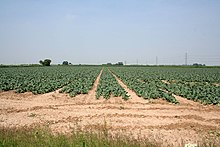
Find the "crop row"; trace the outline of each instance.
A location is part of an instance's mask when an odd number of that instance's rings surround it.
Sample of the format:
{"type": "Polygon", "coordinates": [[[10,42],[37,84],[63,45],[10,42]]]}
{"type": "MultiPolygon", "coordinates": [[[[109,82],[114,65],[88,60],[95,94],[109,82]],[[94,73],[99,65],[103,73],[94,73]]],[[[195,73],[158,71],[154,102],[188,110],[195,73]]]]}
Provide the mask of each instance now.
{"type": "MultiPolygon", "coordinates": [[[[67,87],[73,85],[79,85],[79,83],[88,89],[91,87],[91,83],[94,82],[95,77],[96,77],[101,69],[101,67],[78,67],[76,66],[72,67],[68,67],[55,66],[51,67],[31,67],[5,68],[1,68],[0,73],[0,91],[16,90],[16,92],[20,93],[27,92],[31,92],[35,94],[39,94],[46,93],[59,89],[67,85],[67,87]],[[89,83],[86,84],[82,83],[82,79],[89,83]]],[[[88,90],[84,90],[85,92],[88,90]]]]}
{"type": "Polygon", "coordinates": [[[143,97],[145,99],[153,99],[162,98],[172,103],[178,103],[178,101],[173,97],[171,93],[167,92],[166,92],[162,89],[161,88],[163,83],[159,80],[155,79],[152,79],[147,73],[143,71],[139,71],[133,70],[129,68],[111,68],[112,71],[127,85],[129,89],[133,90],[139,97],[143,97]],[[148,77],[150,78],[147,78],[148,77]]]}
{"type": "Polygon", "coordinates": [[[176,82],[172,82],[169,84],[165,84],[167,85],[163,88],[175,94],[186,98],[190,100],[198,101],[205,104],[220,104],[220,88],[219,86],[215,86],[211,84],[204,82],[189,82],[180,81],[176,82]]]}
{"type": "Polygon", "coordinates": [[[125,100],[126,100],[130,97],[127,94],[127,93],[121,86],[117,81],[113,75],[109,72],[107,68],[104,68],[101,75],[98,86],[97,85],[96,93],[96,97],[97,99],[101,97],[99,96],[102,96],[107,99],[109,99],[111,95],[114,97],[120,97],[120,96],[125,100]]]}
{"type": "MultiPolygon", "coordinates": [[[[173,103],[178,103],[176,99],[171,94],[175,94],[186,98],[192,100],[207,104],[220,104],[220,86],[218,85],[220,82],[220,68],[182,68],[148,67],[110,67],[111,72],[118,76],[125,84],[139,96],[146,99],[153,98],[153,99],[162,98],[173,103]]],[[[71,96],[75,96],[78,94],[87,94],[92,87],[94,82],[101,70],[102,66],[53,66],[49,67],[20,67],[0,68],[0,91],[14,90],[19,93],[27,92],[31,92],[35,94],[47,93],[61,88],[60,92],[67,93],[71,96]]],[[[96,97],[98,98],[102,96],[107,99],[111,96],[122,96],[123,99],[128,99],[127,92],[122,88],[114,77],[107,68],[104,68],[96,91],[96,97]]]]}
{"type": "Polygon", "coordinates": [[[100,68],[92,68],[89,70],[85,70],[85,69],[80,72],[75,73],[75,77],[71,82],[71,83],[63,87],[59,92],[62,93],[70,93],[68,94],[72,97],[74,97],[78,94],[87,94],[88,92],[92,87],[97,77],[100,72],[100,68]]]}
{"type": "Polygon", "coordinates": [[[220,104],[220,87],[212,83],[219,83],[219,74],[220,69],[203,69],[181,68],[172,68],[150,67],[112,67],[111,70],[131,89],[136,92],[137,95],[146,98],[157,98],[161,97],[165,99],[170,102],[176,103],[177,102],[172,95],[172,93],[186,98],[192,100],[201,102],[207,104],[220,104]],[[162,80],[168,81],[166,83],[162,82],[162,80]]]}

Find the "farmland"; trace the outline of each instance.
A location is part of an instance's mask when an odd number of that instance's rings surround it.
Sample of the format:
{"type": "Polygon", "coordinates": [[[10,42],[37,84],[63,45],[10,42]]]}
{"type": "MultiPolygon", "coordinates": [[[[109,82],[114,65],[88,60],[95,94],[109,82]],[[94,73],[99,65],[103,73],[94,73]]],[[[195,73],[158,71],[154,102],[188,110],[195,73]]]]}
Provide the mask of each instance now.
{"type": "Polygon", "coordinates": [[[9,68],[1,69],[1,74],[0,72],[1,77],[0,82],[0,90],[6,91],[11,90],[16,90],[17,93],[31,92],[34,94],[41,94],[50,92],[55,90],[61,88],[61,92],[69,93],[71,97],[72,96],[83,93],[86,94],[93,84],[100,71],[101,67],[86,68],[84,67],[73,68],[63,67],[54,67],[50,68],[40,67],[31,67],[27,68],[9,68]]]}
{"type": "Polygon", "coordinates": [[[96,97],[99,98],[101,97],[99,96],[102,96],[107,99],[110,98],[111,94],[113,97],[117,97],[122,96],[122,98],[126,100],[130,97],[127,94],[127,93],[119,84],[110,72],[105,68],[102,73],[100,81],[96,91],[96,97]]]}
{"type": "Polygon", "coordinates": [[[169,145],[177,146],[183,143],[199,143],[207,140],[211,142],[210,144],[216,144],[220,142],[219,134],[220,132],[220,85],[220,68],[206,68],[142,67],[112,66],[107,67],[97,66],[53,66],[49,67],[16,67],[0,68],[0,126],[8,128],[34,126],[39,125],[46,126],[55,133],[61,133],[68,134],[75,129],[94,132],[103,130],[110,135],[120,134],[141,139],[146,138],[155,140],[163,145],[169,145]]]}
{"type": "MultiPolygon", "coordinates": [[[[190,100],[198,101],[205,104],[220,104],[220,87],[216,84],[220,83],[220,69],[201,69],[181,68],[177,69],[171,68],[154,68],[150,67],[146,68],[142,67],[110,67],[109,69],[131,89],[140,97],[147,99],[151,99],[162,98],[172,103],[179,103],[171,94],[175,94],[186,98],[190,100]]],[[[34,94],[41,94],[51,92],[61,88],[60,93],[68,93],[72,98],[78,94],[87,94],[92,87],[95,80],[100,72],[101,68],[97,66],[95,67],[77,67],[73,68],[63,67],[55,67],[49,68],[41,67],[19,68],[2,68],[0,75],[1,76],[0,83],[0,91],[5,91],[14,90],[18,93],[31,92],[34,94]]],[[[104,68],[99,84],[96,91],[96,97],[98,98],[101,96],[108,99],[112,95],[113,97],[122,96],[123,99],[128,99],[129,97],[124,89],[119,85],[114,77],[107,68],[104,68]]]]}
{"type": "Polygon", "coordinates": [[[153,98],[162,98],[170,102],[175,103],[179,103],[172,95],[172,93],[186,98],[190,100],[198,101],[205,104],[220,104],[220,87],[215,83],[220,83],[220,69],[203,69],[181,68],[144,68],[131,67],[127,68],[111,68],[112,71],[131,89],[136,92],[137,95],[146,99],[153,98]]]}

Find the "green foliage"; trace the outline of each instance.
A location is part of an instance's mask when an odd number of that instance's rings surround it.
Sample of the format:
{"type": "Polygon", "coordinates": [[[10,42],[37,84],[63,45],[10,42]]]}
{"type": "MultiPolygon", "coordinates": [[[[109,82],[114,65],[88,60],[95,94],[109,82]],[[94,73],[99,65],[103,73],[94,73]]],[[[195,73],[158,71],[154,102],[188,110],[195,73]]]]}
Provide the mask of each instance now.
{"type": "Polygon", "coordinates": [[[91,88],[96,77],[100,71],[102,67],[79,66],[72,67],[66,66],[52,66],[51,68],[41,67],[21,67],[5,68],[1,70],[0,71],[0,91],[16,90],[17,93],[30,92],[34,94],[41,94],[50,92],[60,88],[64,87],[61,91],[63,92],[70,93],[70,96],[75,96],[76,94],[83,93],[87,93],[89,88],[91,88]],[[68,91],[64,90],[68,88],[68,91]]]}
{"type": "MultiPolygon", "coordinates": [[[[132,90],[139,96],[145,99],[151,99],[162,98],[172,103],[178,103],[176,99],[171,94],[175,94],[191,100],[198,101],[205,104],[211,104],[220,105],[220,86],[216,85],[220,83],[220,68],[191,68],[147,67],[112,67],[109,68],[116,75],[132,90]],[[161,80],[167,80],[170,84],[163,83],[161,80]]],[[[41,94],[50,92],[62,88],[60,92],[68,93],[72,98],[78,94],[87,94],[92,87],[101,69],[101,66],[53,66],[49,68],[39,66],[41,67],[13,67],[1,68],[0,73],[0,91],[14,90],[18,93],[29,92],[36,94],[41,94]]],[[[108,70],[107,68],[104,68],[100,81],[96,90],[96,97],[98,98],[102,96],[107,99],[111,96],[122,96],[126,101],[129,97],[122,87],[118,83],[112,74],[108,70]]]]}
{"type": "Polygon", "coordinates": [[[39,63],[44,66],[50,66],[51,62],[51,60],[49,59],[45,59],[44,61],[40,60],[39,63]]]}
{"type": "Polygon", "coordinates": [[[62,65],[69,65],[68,61],[63,61],[62,65]]]}
{"type": "Polygon", "coordinates": [[[143,70],[138,70],[135,68],[129,68],[111,67],[111,70],[127,85],[129,89],[133,90],[139,97],[143,97],[145,99],[153,99],[162,98],[172,103],[178,103],[178,102],[172,95],[167,93],[162,90],[161,91],[161,86],[162,82],[161,81],[150,76],[143,70]]]}
{"type": "Polygon", "coordinates": [[[198,101],[205,104],[212,104],[217,105],[215,104],[220,104],[220,87],[206,82],[191,82],[178,81],[174,82],[171,82],[171,84],[165,86],[166,89],[171,92],[175,94],[186,98],[190,100],[198,101]]]}
{"type": "Polygon", "coordinates": [[[21,128],[18,129],[14,128],[12,129],[0,128],[0,146],[3,147],[37,147],[92,147],[140,147],[138,146],[154,147],[158,146],[156,142],[151,143],[148,139],[142,140],[140,140],[127,136],[120,135],[122,136],[117,135],[113,137],[109,136],[109,134],[105,134],[104,130],[99,130],[101,131],[96,133],[90,132],[73,131],[71,135],[66,135],[60,134],[54,135],[47,129],[41,129],[33,128],[35,129],[21,128]]]}
{"type": "Polygon", "coordinates": [[[213,84],[214,83],[220,83],[220,68],[200,68],[202,69],[194,68],[173,68],[165,67],[167,68],[159,67],[110,67],[111,70],[131,89],[136,92],[137,95],[146,99],[153,98],[153,99],[158,98],[162,98],[170,102],[174,103],[178,103],[176,99],[172,95],[172,93],[177,95],[182,96],[188,99],[201,102],[207,104],[220,104],[220,87],[213,84]],[[163,83],[161,80],[165,80],[172,84],[163,83]]]}
{"type": "Polygon", "coordinates": [[[74,79],[72,79],[72,81],[61,89],[60,92],[63,93],[63,92],[68,93],[71,97],[75,97],[78,94],[87,94],[88,92],[92,87],[101,69],[100,67],[78,67],[77,70],[72,73],[74,75],[74,79]]]}
{"type": "Polygon", "coordinates": [[[129,96],[128,96],[126,91],[121,87],[113,75],[109,72],[107,68],[104,68],[96,91],[96,97],[97,99],[101,97],[99,96],[102,96],[107,99],[109,99],[111,95],[114,97],[119,97],[121,96],[124,100],[128,100],[129,96]]]}

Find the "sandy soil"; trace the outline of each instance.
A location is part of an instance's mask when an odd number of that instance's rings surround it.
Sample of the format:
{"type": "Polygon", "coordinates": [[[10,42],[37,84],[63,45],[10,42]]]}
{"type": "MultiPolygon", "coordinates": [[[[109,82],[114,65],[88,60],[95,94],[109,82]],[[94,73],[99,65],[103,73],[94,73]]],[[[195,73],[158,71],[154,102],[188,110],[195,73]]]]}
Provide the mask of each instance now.
{"type": "Polygon", "coordinates": [[[220,86],[220,84],[213,84],[216,86],[220,86]]]}
{"type": "Polygon", "coordinates": [[[171,83],[166,80],[160,80],[163,82],[167,84],[169,84],[171,83]]]}
{"type": "Polygon", "coordinates": [[[113,97],[108,100],[101,98],[98,101],[95,97],[95,92],[101,73],[100,73],[92,88],[87,95],[79,95],[71,99],[68,95],[59,93],[58,90],[50,93],[39,95],[34,95],[31,93],[17,94],[13,91],[4,92],[0,92],[0,126],[9,127],[34,126],[39,125],[48,126],[53,132],[64,133],[68,134],[75,129],[80,129],[88,131],[96,131],[102,129],[103,127],[107,128],[109,133],[116,134],[130,135],[134,137],[144,138],[145,137],[161,142],[165,145],[169,144],[176,146],[186,143],[196,143],[205,139],[218,141],[220,144],[220,137],[218,137],[220,132],[220,107],[216,106],[205,106],[195,102],[190,101],[179,96],[175,96],[180,103],[181,104],[176,105],[165,102],[161,99],[155,100],[145,100],[139,97],[116,77],[118,81],[130,96],[130,100],[126,101],[119,97],[113,97]]]}

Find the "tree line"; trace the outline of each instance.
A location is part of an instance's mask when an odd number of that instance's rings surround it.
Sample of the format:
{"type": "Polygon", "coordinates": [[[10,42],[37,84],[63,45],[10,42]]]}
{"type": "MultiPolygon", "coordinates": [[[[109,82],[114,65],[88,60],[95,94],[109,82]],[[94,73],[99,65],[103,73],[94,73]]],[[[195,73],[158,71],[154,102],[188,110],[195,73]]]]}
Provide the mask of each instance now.
{"type": "MultiPolygon", "coordinates": [[[[46,59],[44,60],[40,60],[39,63],[44,66],[50,66],[52,61],[51,59],[46,59]]],[[[67,61],[63,61],[62,64],[63,65],[71,65],[71,63],[67,61]]]]}

